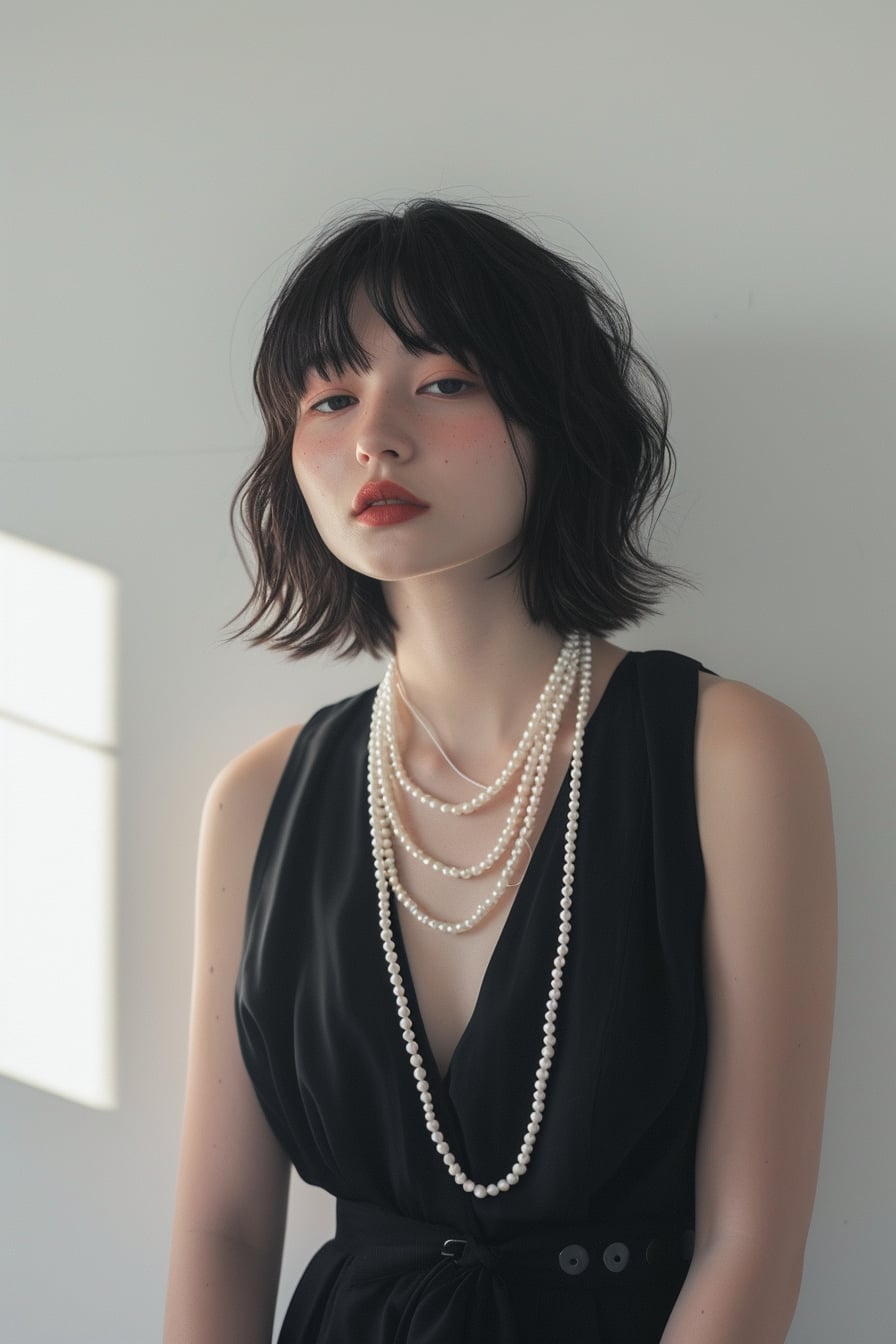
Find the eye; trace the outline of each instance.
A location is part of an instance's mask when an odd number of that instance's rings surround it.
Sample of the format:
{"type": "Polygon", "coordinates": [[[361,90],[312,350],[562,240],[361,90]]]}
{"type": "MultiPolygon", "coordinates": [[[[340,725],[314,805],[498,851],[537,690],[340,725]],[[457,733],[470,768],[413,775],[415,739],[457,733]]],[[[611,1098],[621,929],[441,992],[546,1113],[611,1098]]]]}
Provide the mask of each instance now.
{"type": "MultiPolygon", "coordinates": [[[[457,390],[449,393],[440,393],[437,399],[452,399],[460,389],[474,387],[474,383],[469,380],[453,377],[445,377],[433,381],[425,385],[423,390],[446,384],[454,386],[457,390]]],[[[309,410],[317,411],[325,415],[335,414],[339,410],[346,409],[342,406],[333,407],[331,403],[340,402],[347,402],[353,400],[348,394],[335,394],[310,405],[309,410]],[[331,409],[323,409],[329,406],[331,409]]]]}
{"type": "Polygon", "coordinates": [[[447,377],[435,380],[431,383],[425,386],[432,387],[443,384],[452,384],[459,385],[463,387],[471,387],[475,385],[466,379],[447,377]]]}
{"type": "MultiPolygon", "coordinates": [[[[311,405],[308,409],[317,411],[331,402],[344,401],[349,401],[352,399],[346,394],[336,394],[311,405]]],[[[324,414],[330,414],[335,413],[331,410],[321,412],[324,414]]],[[[339,409],[345,409],[340,407],[339,409]]]]}

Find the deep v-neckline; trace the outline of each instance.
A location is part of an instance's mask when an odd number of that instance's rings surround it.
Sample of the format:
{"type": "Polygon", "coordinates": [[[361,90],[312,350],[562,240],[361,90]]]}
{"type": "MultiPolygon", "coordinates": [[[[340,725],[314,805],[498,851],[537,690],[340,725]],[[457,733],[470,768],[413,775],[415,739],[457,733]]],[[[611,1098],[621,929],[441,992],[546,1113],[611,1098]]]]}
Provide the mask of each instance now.
{"type": "MultiPolygon", "coordinates": [[[[500,960],[517,924],[524,916],[530,901],[529,889],[544,865],[546,849],[554,844],[560,807],[568,798],[572,764],[570,760],[508,913],[485,967],[471,1013],[455,1044],[444,1074],[438,1068],[422,1015],[398,915],[396,897],[390,892],[390,906],[392,934],[416,1040],[425,1065],[428,1079],[446,1094],[456,1060],[474,1031],[488,996],[496,965],[500,960]]],[[[612,688],[621,680],[619,673],[623,666],[633,661],[635,651],[629,649],[615,666],[594,709],[586,722],[583,738],[583,758],[588,740],[609,699],[612,688]]]]}

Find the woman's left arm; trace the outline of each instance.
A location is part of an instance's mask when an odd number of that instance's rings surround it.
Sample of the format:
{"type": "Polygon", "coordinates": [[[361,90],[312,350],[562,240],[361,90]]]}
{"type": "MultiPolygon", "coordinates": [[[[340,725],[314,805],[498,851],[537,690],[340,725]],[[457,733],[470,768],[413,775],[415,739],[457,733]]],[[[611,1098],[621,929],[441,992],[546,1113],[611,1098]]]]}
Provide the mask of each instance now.
{"type": "Polygon", "coordinates": [[[699,704],[695,742],[695,781],[698,824],[706,874],[704,945],[709,1044],[697,1150],[695,1251],[686,1280],[660,1344],[783,1344],[796,1309],[819,1167],[835,998],[837,926],[836,865],[829,782],[822,749],[811,727],[793,709],[741,682],[707,679],[699,704]]]}

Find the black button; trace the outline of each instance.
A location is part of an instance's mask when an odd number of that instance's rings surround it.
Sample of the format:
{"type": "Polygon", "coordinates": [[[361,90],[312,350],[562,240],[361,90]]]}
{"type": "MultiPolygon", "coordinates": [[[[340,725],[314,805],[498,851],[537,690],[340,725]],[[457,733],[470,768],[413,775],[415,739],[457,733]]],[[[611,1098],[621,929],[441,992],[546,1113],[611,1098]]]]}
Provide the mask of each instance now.
{"type": "Polygon", "coordinates": [[[616,1242],[607,1246],[603,1253],[603,1263],[610,1272],[618,1273],[625,1269],[629,1260],[629,1250],[626,1244],[621,1242],[616,1242]]]}
{"type": "Polygon", "coordinates": [[[587,1250],[580,1245],[572,1244],[563,1248],[558,1257],[561,1268],[566,1273],[572,1275],[579,1275],[587,1269],[589,1262],[589,1256],[587,1250]]]}
{"type": "Polygon", "coordinates": [[[650,1241],[646,1249],[645,1258],[648,1264],[655,1267],[667,1266],[672,1263],[674,1251],[669,1242],[661,1237],[657,1237],[650,1241]]]}

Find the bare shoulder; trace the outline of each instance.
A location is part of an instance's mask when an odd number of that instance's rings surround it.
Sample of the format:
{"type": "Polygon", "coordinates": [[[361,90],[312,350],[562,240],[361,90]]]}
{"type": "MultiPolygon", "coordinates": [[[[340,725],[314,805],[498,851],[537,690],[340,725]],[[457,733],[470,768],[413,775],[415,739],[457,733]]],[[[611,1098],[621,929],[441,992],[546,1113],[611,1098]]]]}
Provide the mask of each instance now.
{"type": "Polygon", "coordinates": [[[267,811],[290,754],[303,725],[299,724],[279,729],[235,756],[220,769],[210,785],[209,794],[214,793],[220,802],[229,801],[267,811]]]}
{"type": "Polygon", "coordinates": [[[782,701],[742,681],[725,678],[701,671],[699,675],[697,717],[695,735],[695,770],[699,789],[700,776],[723,769],[753,768],[773,771],[787,767],[788,762],[811,772],[825,769],[823,752],[816,734],[804,717],[782,701]]]}
{"type": "Polygon", "coordinates": [[[799,889],[805,902],[823,902],[825,891],[833,896],[834,852],[832,807],[827,765],[819,739],[810,724],[795,709],[745,682],[700,673],[694,753],[695,798],[699,833],[707,869],[709,902],[756,902],[759,871],[766,865],[769,891],[777,889],[779,899],[796,900],[799,889]]]}
{"type": "Polygon", "coordinates": [[[241,927],[250,876],[266,819],[289,755],[303,725],[292,725],[277,731],[249,747],[227,762],[216,774],[207,790],[202,812],[198,861],[201,897],[224,913],[228,910],[236,925],[241,927]],[[218,874],[229,874],[230,882],[216,880],[218,874]],[[211,880],[209,870],[214,870],[215,878],[211,880]]]}

